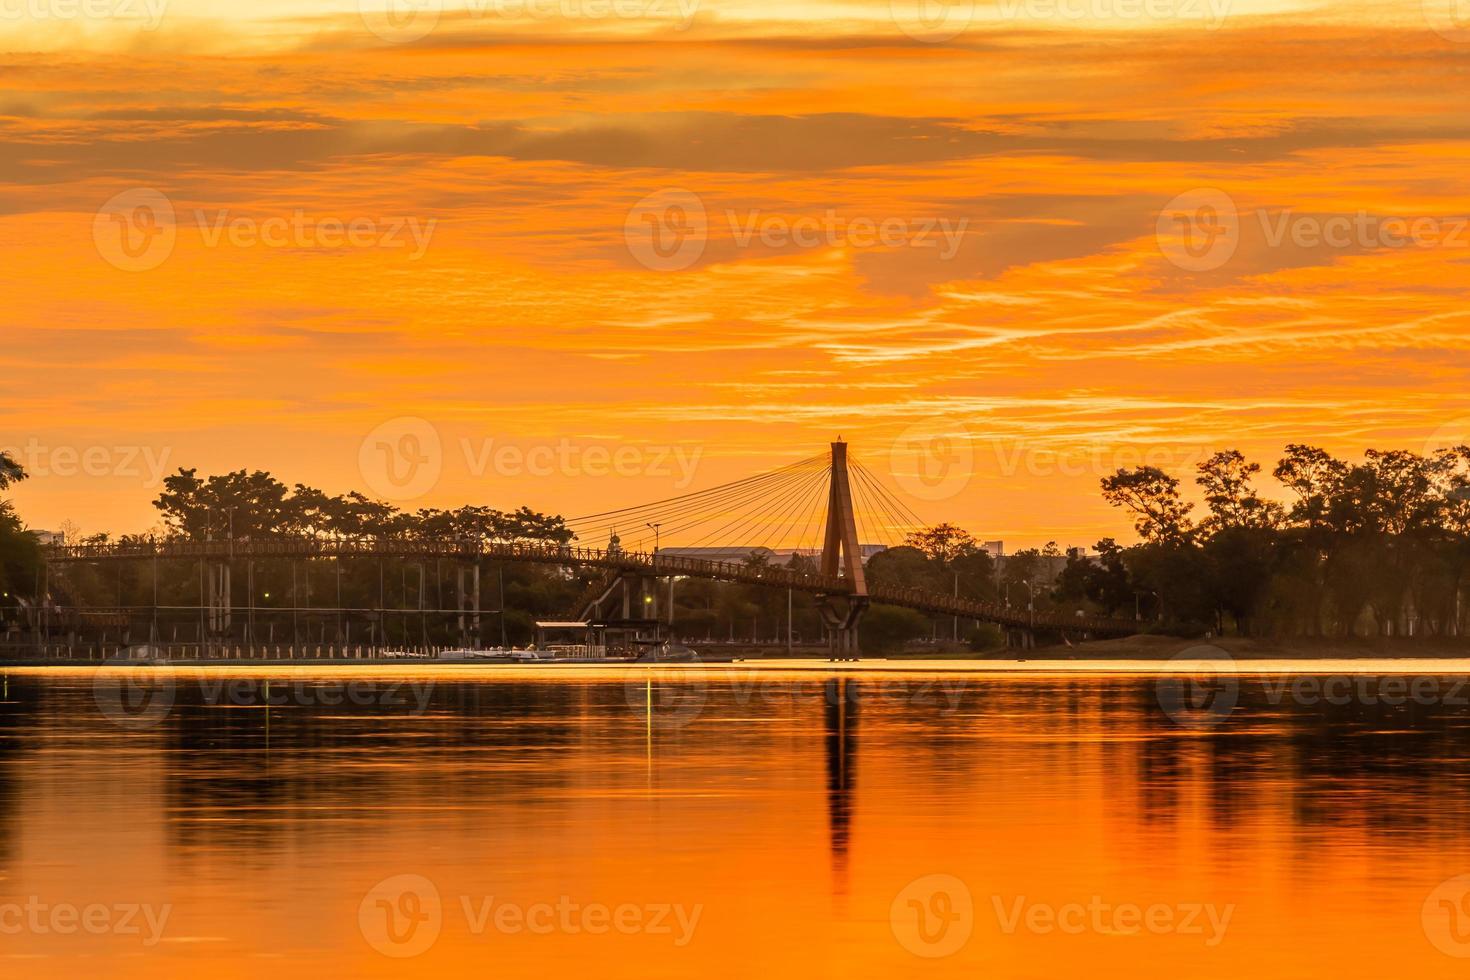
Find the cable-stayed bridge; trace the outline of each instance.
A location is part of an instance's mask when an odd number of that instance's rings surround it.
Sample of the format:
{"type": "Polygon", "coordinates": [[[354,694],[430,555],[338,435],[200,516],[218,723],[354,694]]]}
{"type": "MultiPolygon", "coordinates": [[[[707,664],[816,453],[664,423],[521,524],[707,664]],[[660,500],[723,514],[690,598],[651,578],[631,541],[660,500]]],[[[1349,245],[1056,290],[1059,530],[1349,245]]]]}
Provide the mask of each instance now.
{"type": "Polygon", "coordinates": [[[840,659],[857,656],[857,626],[870,604],[879,603],[936,615],[993,623],[1019,631],[1056,631],[1081,637],[1127,635],[1137,631],[1134,621],[1041,612],[932,591],[869,583],[864,568],[862,534],[873,544],[897,544],[924,524],[874,473],[849,456],[847,443],[839,441],[828,452],[741,480],[660,501],[567,519],[576,543],[563,545],[536,541],[499,541],[480,538],[278,536],[199,541],[173,540],[71,545],[48,550],[48,569],[78,563],[197,561],[210,629],[227,628],[234,608],[231,580],[235,563],[271,560],[349,559],[448,560],[458,569],[457,608],[462,621],[479,619],[480,566],[483,561],[532,563],[604,571],[572,614],[585,619],[636,620],[645,613],[629,597],[656,594],[660,580],[691,578],[792,590],[817,596],[832,655],[840,659]],[[742,553],[784,546],[805,559],[784,564],[705,557],[700,549],[727,551],[734,542],[742,553]]]}

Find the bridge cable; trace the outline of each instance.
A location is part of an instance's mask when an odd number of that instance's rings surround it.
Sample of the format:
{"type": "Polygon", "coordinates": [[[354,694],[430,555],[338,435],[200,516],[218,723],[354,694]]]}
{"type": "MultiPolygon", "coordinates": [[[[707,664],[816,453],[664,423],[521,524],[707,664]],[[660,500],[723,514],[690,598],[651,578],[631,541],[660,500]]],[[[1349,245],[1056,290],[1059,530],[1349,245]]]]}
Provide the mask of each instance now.
{"type": "MultiPolygon", "coordinates": [[[[704,512],[727,513],[733,507],[739,507],[762,497],[772,490],[803,474],[796,467],[813,466],[814,460],[806,460],[781,470],[677,498],[582,518],[574,518],[566,523],[575,531],[589,535],[631,525],[642,531],[641,525],[658,521],[668,523],[687,519],[704,512]]],[[[712,518],[696,518],[690,522],[691,526],[712,518]]]]}
{"type": "Polygon", "coordinates": [[[882,530],[887,527],[881,515],[881,511],[875,519],[869,519],[877,508],[870,498],[870,492],[866,490],[860,478],[854,478],[851,482],[855,504],[855,517],[861,514],[868,529],[868,533],[876,539],[874,543],[880,544],[886,547],[891,546],[891,537],[882,530]]]}
{"type": "Polygon", "coordinates": [[[808,500],[819,495],[826,482],[822,478],[825,474],[819,472],[792,496],[793,502],[771,527],[770,531],[760,543],[760,547],[778,547],[789,542],[787,540],[796,529],[802,514],[807,511],[808,500]]]}
{"type": "Polygon", "coordinates": [[[899,526],[911,526],[917,530],[926,526],[926,522],[895,494],[891,492],[873,472],[859,462],[853,460],[853,467],[870,485],[881,498],[887,502],[895,513],[900,516],[899,526]]]}
{"type": "MultiPolygon", "coordinates": [[[[743,512],[745,508],[768,498],[772,491],[779,488],[774,485],[759,485],[741,494],[722,498],[709,504],[713,510],[687,508],[666,513],[645,515],[660,524],[659,538],[668,537],[672,542],[678,535],[716,520],[726,519],[731,512],[743,512]]],[[[639,534],[637,539],[640,543],[650,537],[643,527],[634,527],[639,534]]]]}
{"type": "MultiPolygon", "coordinates": [[[[723,536],[733,539],[753,527],[759,527],[759,520],[768,519],[771,514],[785,504],[788,497],[772,495],[766,506],[757,508],[753,513],[739,515],[698,540],[692,547],[723,536]]],[[[804,490],[806,486],[821,480],[823,471],[817,471],[806,478],[800,489],[804,490]]]]}
{"type": "Polygon", "coordinates": [[[717,502],[720,506],[712,513],[705,513],[702,509],[697,511],[686,508],[681,512],[677,511],[663,516],[671,523],[677,519],[679,523],[667,532],[671,536],[716,520],[727,520],[733,513],[742,513],[750,506],[782,493],[788,488],[808,478],[805,472],[782,476],[778,481],[761,483],[738,495],[728,496],[717,502]]]}
{"type": "Polygon", "coordinates": [[[927,526],[926,522],[901,499],[898,495],[887,489],[886,485],[868,468],[858,463],[859,470],[867,477],[882,496],[887,499],[900,514],[905,515],[914,528],[922,528],[927,526]]]}
{"type": "Polygon", "coordinates": [[[730,498],[714,513],[687,514],[674,526],[662,531],[661,537],[665,535],[680,547],[697,547],[712,539],[717,545],[727,543],[718,539],[732,527],[754,516],[769,502],[783,500],[792,488],[811,478],[809,474],[800,473],[783,477],[778,483],[762,485],[738,498],[730,498]],[[680,536],[698,528],[710,529],[711,525],[716,525],[701,537],[691,543],[687,540],[679,541],[680,536]]]}
{"type": "Polygon", "coordinates": [[[760,497],[770,487],[785,481],[786,477],[768,474],[733,488],[724,489],[719,494],[703,495],[698,499],[691,499],[659,511],[650,510],[647,506],[618,512],[616,518],[605,518],[594,523],[586,520],[572,521],[569,526],[590,533],[615,529],[619,526],[633,525],[640,531],[639,522],[648,523],[655,521],[667,522],[708,511],[724,511],[760,497]]]}
{"type": "Polygon", "coordinates": [[[587,523],[599,518],[633,515],[665,505],[706,496],[745,485],[820,461],[824,458],[820,455],[797,461],[770,471],[702,490],[681,495],[654,502],[580,516],[568,519],[567,524],[587,523]]]}
{"type": "Polygon", "coordinates": [[[876,491],[871,484],[870,477],[861,470],[855,469],[856,483],[865,501],[865,506],[871,506],[886,522],[885,527],[891,532],[885,542],[891,546],[896,539],[893,535],[902,534],[902,528],[906,523],[876,491]]]}
{"type": "MultiPolygon", "coordinates": [[[[823,538],[826,521],[818,516],[823,513],[824,496],[830,497],[830,486],[826,495],[818,493],[808,522],[811,528],[812,536],[808,550],[813,554],[820,557],[821,548],[824,544],[823,538]]],[[[805,537],[802,544],[807,544],[805,537]]]]}

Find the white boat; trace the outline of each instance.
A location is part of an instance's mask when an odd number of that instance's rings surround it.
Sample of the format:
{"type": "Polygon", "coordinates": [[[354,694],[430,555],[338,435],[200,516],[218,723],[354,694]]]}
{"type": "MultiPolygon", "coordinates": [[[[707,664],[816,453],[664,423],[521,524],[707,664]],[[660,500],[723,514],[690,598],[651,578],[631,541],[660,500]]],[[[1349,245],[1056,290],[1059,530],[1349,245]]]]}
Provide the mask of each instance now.
{"type": "Polygon", "coordinates": [[[421,651],[399,650],[384,650],[379,652],[379,657],[383,659],[430,659],[430,654],[421,651]]]}
{"type": "Polygon", "coordinates": [[[514,651],[507,649],[498,647],[472,651],[470,654],[470,659],[483,660],[508,660],[512,658],[514,651]]]}
{"type": "Polygon", "coordinates": [[[509,655],[511,659],[518,662],[544,662],[556,660],[556,652],[552,650],[541,650],[529,649],[512,651],[509,655]]]}

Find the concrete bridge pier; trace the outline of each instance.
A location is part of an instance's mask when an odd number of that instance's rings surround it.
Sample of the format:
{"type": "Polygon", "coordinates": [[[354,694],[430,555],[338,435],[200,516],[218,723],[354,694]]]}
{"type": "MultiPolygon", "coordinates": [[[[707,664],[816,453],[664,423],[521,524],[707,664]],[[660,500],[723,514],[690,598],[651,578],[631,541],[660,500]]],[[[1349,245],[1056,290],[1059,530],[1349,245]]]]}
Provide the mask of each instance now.
{"type": "Polygon", "coordinates": [[[232,569],[228,562],[210,562],[207,569],[207,623],[209,632],[217,636],[228,633],[232,626],[232,569]]]}
{"type": "Polygon", "coordinates": [[[1016,650],[1029,651],[1036,648],[1035,634],[1032,630],[1024,628],[1014,628],[1006,630],[1007,648],[1016,650]]]}
{"type": "Polygon", "coordinates": [[[842,627],[834,629],[828,628],[829,661],[857,661],[861,659],[857,629],[853,627],[842,627]]]}
{"type": "Polygon", "coordinates": [[[462,565],[458,567],[456,583],[458,618],[458,626],[462,646],[468,648],[478,648],[481,635],[481,567],[477,562],[472,565],[462,565]]]}
{"type": "Polygon", "coordinates": [[[858,627],[868,604],[865,597],[845,596],[823,596],[818,605],[828,640],[829,661],[856,661],[861,658],[858,627]]]}
{"type": "Polygon", "coordinates": [[[641,657],[657,655],[667,637],[663,618],[660,614],[660,578],[649,575],[625,575],[618,580],[621,603],[620,616],[610,619],[608,624],[613,632],[621,631],[621,643],[641,657]]]}
{"type": "MultiPolygon", "coordinates": [[[[420,645],[424,648],[429,647],[427,622],[428,618],[426,599],[427,574],[425,562],[421,561],[417,563],[417,585],[415,603],[419,621],[420,645]]],[[[408,635],[407,620],[405,624],[404,635],[406,641],[408,635]]]]}
{"type": "Polygon", "coordinates": [[[623,572],[608,578],[585,599],[574,618],[597,624],[609,651],[645,657],[656,656],[671,633],[668,620],[672,618],[672,605],[666,615],[661,610],[661,578],[648,574],[623,572]]]}

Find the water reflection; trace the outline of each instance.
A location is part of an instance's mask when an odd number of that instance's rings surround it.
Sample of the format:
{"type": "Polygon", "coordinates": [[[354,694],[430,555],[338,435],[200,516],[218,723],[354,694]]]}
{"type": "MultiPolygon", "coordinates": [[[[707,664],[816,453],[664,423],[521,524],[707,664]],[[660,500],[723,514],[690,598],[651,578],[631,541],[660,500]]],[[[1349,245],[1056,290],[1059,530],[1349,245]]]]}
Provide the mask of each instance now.
{"type": "Polygon", "coordinates": [[[171,901],[176,939],[144,954],[114,937],[11,936],[10,954],[51,956],[63,974],[103,962],[114,976],[157,975],[159,965],[216,970],[270,956],[275,973],[452,973],[483,960],[489,941],[455,919],[428,954],[392,964],[361,941],[356,904],[378,880],[408,872],[431,879],[453,910],[455,896],[699,903],[705,910],[696,942],[675,950],[644,937],[619,937],[616,955],[587,936],[495,937],[494,958],[507,975],[536,974],[546,962],[620,977],[826,968],[836,954],[852,976],[904,975],[918,963],[889,930],[889,903],[912,879],[939,872],[964,880],[976,898],[977,938],[941,966],[958,973],[1041,977],[1080,967],[1104,976],[1137,976],[1141,947],[1160,973],[1197,967],[1199,949],[1151,938],[1129,947],[1101,938],[1006,933],[990,908],[1017,895],[1033,900],[1208,898],[1240,906],[1228,940],[1210,952],[1210,974],[1254,969],[1266,952],[1299,974],[1412,967],[1421,975],[1450,975],[1458,964],[1423,940],[1419,905],[1439,881],[1470,870],[1462,826],[1470,805],[1470,710],[1447,696],[1428,701],[1304,701],[1247,678],[1233,712],[1208,724],[1176,724],[1147,677],[857,678],[660,673],[634,685],[615,672],[506,681],[374,676],[352,693],[337,674],[295,686],[256,678],[232,693],[180,674],[170,710],[150,727],[128,731],[99,713],[89,673],[11,676],[0,704],[0,893],[171,901]]]}
{"type": "Polygon", "coordinates": [[[834,895],[842,896],[848,893],[848,859],[854,801],[853,796],[856,779],[856,752],[861,688],[859,682],[851,679],[829,679],[824,686],[828,818],[834,895]]]}

